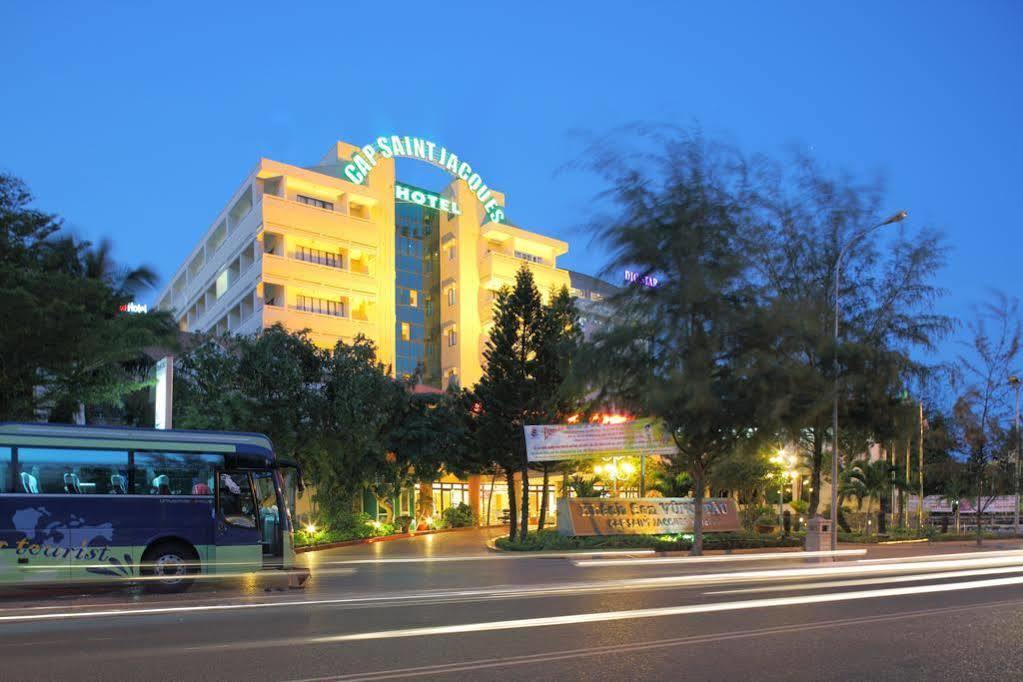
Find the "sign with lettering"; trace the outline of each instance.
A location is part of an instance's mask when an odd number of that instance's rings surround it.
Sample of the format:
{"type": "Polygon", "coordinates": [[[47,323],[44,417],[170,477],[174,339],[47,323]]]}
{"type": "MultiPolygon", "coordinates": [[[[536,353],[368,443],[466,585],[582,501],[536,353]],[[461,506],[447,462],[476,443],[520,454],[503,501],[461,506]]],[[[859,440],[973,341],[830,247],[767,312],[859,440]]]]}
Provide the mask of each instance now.
{"type": "Polygon", "coordinates": [[[424,138],[392,135],[378,137],[373,144],[368,144],[353,153],[351,162],[344,166],[343,171],[348,180],[357,184],[362,184],[371,170],[376,166],[379,158],[411,158],[429,163],[466,182],[469,188],[480,202],[491,221],[499,223],[505,220],[505,212],[479,174],[473,170],[472,166],[444,147],[424,138]]]}
{"type": "Polygon", "coordinates": [[[446,212],[453,215],[461,215],[461,211],[456,201],[434,193],[412,186],[401,183],[395,183],[395,199],[401,201],[412,203],[446,212]]]}
{"type": "Polygon", "coordinates": [[[528,461],[537,462],[609,457],[676,454],[679,450],[661,422],[648,418],[615,424],[524,425],[528,461]]]}
{"type": "MultiPolygon", "coordinates": [[[[558,500],[557,516],[559,534],[566,536],[641,535],[691,533],[694,529],[694,500],[690,498],[568,498],[558,500]]],[[[705,498],[703,502],[703,530],[707,532],[737,531],[741,529],[735,500],[730,498],[705,498]]]]}
{"type": "Polygon", "coordinates": [[[625,280],[627,283],[640,284],[646,287],[651,288],[657,287],[659,283],[658,278],[650,275],[645,276],[633,271],[627,269],[625,272],[625,280]]]}
{"type": "Polygon", "coordinates": [[[118,311],[133,314],[143,314],[148,313],[148,306],[145,304],[141,304],[134,302],[128,302],[130,303],[120,305],[118,311]]]}

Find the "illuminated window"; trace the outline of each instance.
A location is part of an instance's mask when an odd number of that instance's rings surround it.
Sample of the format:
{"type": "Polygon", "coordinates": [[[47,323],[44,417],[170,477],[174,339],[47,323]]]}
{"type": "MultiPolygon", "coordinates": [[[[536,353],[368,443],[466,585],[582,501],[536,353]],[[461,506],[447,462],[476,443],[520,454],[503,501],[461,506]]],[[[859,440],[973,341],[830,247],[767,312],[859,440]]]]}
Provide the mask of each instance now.
{"type": "Polygon", "coordinates": [[[409,290],[409,307],[418,307],[418,290],[409,290]]]}
{"type": "Polygon", "coordinates": [[[411,327],[410,323],[406,322],[401,322],[401,341],[411,341],[411,327]]]}
{"type": "Polygon", "coordinates": [[[301,195],[297,195],[296,200],[300,203],[327,210],[334,210],[334,205],[330,202],[324,201],[310,197],[301,195]]]}

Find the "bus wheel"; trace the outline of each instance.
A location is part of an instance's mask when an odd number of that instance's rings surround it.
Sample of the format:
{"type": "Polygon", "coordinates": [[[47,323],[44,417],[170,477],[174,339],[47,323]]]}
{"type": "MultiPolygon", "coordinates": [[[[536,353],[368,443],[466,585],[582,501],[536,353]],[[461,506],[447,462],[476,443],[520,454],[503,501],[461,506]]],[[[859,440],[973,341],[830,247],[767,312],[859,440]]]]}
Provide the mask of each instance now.
{"type": "Polygon", "coordinates": [[[187,590],[195,580],[189,576],[198,573],[198,555],[191,546],[178,542],[164,542],[151,546],[142,557],[141,575],[146,578],[142,586],[149,592],[167,593],[180,592],[187,590]]]}

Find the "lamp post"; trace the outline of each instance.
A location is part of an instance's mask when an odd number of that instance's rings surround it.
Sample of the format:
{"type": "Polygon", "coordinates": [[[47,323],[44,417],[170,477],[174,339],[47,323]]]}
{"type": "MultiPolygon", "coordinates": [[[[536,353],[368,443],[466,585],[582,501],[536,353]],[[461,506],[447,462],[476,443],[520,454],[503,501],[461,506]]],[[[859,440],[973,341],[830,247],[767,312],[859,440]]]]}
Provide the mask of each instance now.
{"type": "Polygon", "coordinates": [[[834,358],[833,362],[834,380],[834,397],[832,421],[833,431],[833,439],[831,477],[831,510],[830,517],[832,550],[837,548],[838,536],[837,530],[838,478],[838,406],[839,396],[838,351],[839,324],[840,304],[839,293],[842,259],[851,247],[870,234],[884,226],[903,221],[908,215],[907,211],[903,210],[891,216],[885,220],[853,236],[840,250],[835,262],[834,281],[834,296],[835,300],[834,321],[834,358]]]}
{"type": "Polygon", "coordinates": [[[1020,521],[1020,458],[1021,450],[1020,446],[1021,442],[1020,433],[1020,399],[1021,381],[1018,376],[1013,375],[1009,377],[1009,383],[1015,392],[1015,414],[1014,427],[1016,439],[1015,456],[1014,489],[1015,502],[1014,509],[1014,533],[1018,534],[1020,521]]]}

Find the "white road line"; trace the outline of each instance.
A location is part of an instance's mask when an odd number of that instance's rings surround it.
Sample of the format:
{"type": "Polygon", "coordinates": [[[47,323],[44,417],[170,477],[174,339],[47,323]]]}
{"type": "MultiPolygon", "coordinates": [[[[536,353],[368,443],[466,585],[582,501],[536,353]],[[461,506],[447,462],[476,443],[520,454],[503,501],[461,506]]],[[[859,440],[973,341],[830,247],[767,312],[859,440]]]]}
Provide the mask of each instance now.
{"type": "Polygon", "coordinates": [[[935,585],[837,593],[822,595],[810,595],[678,606],[578,614],[451,625],[388,630],[310,638],[306,642],[315,644],[468,633],[595,623],[764,608],[926,594],[991,588],[1023,584],[1023,576],[990,580],[935,585]]]}
{"type": "Polygon", "coordinates": [[[845,556],[861,556],[867,553],[867,549],[851,549],[847,550],[813,551],[809,552],[800,551],[753,554],[744,554],[672,557],[655,557],[631,560],[615,559],[601,559],[585,560],[573,562],[576,567],[595,567],[616,566],[685,564],[760,561],[782,559],[796,559],[838,557],[845,556]]]}

